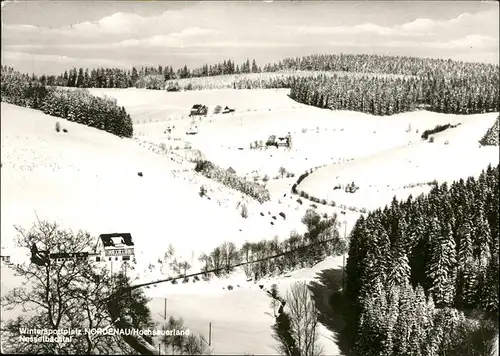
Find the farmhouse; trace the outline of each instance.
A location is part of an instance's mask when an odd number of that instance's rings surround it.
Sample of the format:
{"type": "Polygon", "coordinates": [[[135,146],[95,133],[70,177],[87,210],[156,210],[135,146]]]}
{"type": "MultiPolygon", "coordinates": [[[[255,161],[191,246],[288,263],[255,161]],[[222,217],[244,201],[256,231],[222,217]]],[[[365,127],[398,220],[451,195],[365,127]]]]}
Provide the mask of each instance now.
{"type": "Polygon", "coordinates": [[[236,174],[236,170],[235,172],[234,168],[230,167],[226,170],[227,173],[232,174],[236,174]]]}
{"type": "Polygon", "coordinates": [[[0,262],[7,265],[11,264],[11,256],[10,249],[9,251],[6,247],[2,247],[0,253],[0,262]]]}
{"type": "Polygon", "coordinates": [[[193,116],[201,116],[205,115],[206,116],[208,112],[208,108],[206,105],[198,104],[194,104],[192,108],[189,115],[190,117],[193,116]]]}
{"type": "Polygon", "coordinates": [[[134,254],[134,244],[130,233],[113,233],[109,234],[101,234],[99,237],[97,247],[97,254],[95,258],[96,262],[105,261],[129,261],[134,254]]]}

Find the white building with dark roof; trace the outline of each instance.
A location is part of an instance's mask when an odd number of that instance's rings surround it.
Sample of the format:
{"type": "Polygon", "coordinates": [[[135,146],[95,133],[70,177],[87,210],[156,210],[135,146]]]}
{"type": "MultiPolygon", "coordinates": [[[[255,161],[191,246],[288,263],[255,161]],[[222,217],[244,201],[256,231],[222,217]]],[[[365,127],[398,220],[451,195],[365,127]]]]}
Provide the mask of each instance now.
{"type": "Polygon", "coordinates": [[[96,249],[96,253],[95,260],[98,262],[129,261],[134,257],[134,249],[135,247],[130,233],[112,233],[110,234],[101,234],[99,237],[96,249]]]}
{"type": "Polygon", "coordinates": [[[10,249],[6,247],[1,247],[0,252],[0,262],[3,264],[9,265],[12,263],[11,258],[12,253],[11,249],[10,249]]]}

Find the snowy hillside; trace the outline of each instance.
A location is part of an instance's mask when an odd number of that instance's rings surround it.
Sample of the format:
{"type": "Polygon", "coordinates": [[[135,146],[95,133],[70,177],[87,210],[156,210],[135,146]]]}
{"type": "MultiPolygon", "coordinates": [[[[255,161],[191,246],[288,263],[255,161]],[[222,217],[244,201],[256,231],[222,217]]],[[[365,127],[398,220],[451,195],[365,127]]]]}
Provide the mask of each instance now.
{"type": "MultiPolygon", "coordinates": [[[[464,177],[475,176],[490,163],[494,167],[499,163],[498,149],[493,146],[480,146],[476,138],[494,123],[498,113],[462,116],[422,113],[428,120],[426,128],[432,128],[437,124],[462,123],[458,126],[435,134],[428,140],[417,138],[409,144],[398,146],[382,152],[378,152],[343,163],[329,165],[314,172],[304,179],[297,189],[317,198],[359,208],[373,209],[387,203],[394,195],[403,200],[411,194],[415,196],[430,189],[430,184],[433,180],[450,182],[464,177]],[[333,189],[337,187],[343,187],[353,182],[360,188],[353,194],[347,193],[342,189],[333,189]]],[[[402,119],[417,122],[420,112],[400,115],[402,119]]],[[[419,120],[418,127],[423,127],[419,120]]]]}
{"type": "MultiPolygon", "coordinates": [[[[225,240],[243,243],[246,237],[240,229],[244,231],[246,226],[251,227],[254,238],[259,239],[259,225],[268,229],[269,222],[258,215],[259,211],[249,206],[251,217],[247,220],[242,219],[235,205],[242,200],[241,194],[226,189],[201,176],[187,177],[181,170],[194,167],[191,163],[181,166],[162,156],[149,151],[132,140],[121,139],[104,132],[42,114],[36,111],[2,103],[2,211],[2,245],[9,245],[15,232],[12,225],[30,226],[37,213],[41,219],[57,220],[63,227],[76,229],[83,228],[96,235],[111,232],[131,232],[138,248],[140,258],[146,265],[163,256],[169,244],[174,245],[180,258],[196,260],[201,252],[207,252],[225,240]],[[203,199],[198,195],[201,183],[214,192],[211,200],[203,199]],[[57,121],[69,131],[57,133],[54,128],[57,121]],[[252,219],[257,214],[261,220],[252,219]]],[[[284,229],[278,225],[276,233],[289,233],[289,229],[284,229]]]]}
{"type": "MultiPolygon", "coordinates": [[[[37,217],[58,222],[63,228],[84,229],[95,235],[114,232],[131,232],[136,246],[137,262],[134,273],[144,282],[166,277],[157,264],[171,244],[175,247],[177,259],[190,262],[194,273],[200,268],[198,257],[226,241],[234,242],[238,248],[246,241],[288,237],[292,230],[305,231],[301,219],[307,209],[313,207],[320,213],[337,214],[342,234],[349,232],[360,213],[346,207],[373,208],[389,203],[395,193],[401,199],[431,189],[426,183],[435,180],[451,180],[477,174],[489,163],[498,164],[498,153],[494,147],[479,147],[477,140],[493,123],[498,113],[470,116],[441,115],[422,111],[385,117],[307,107],[288,98],[286,90],[219,90],[174,93],[133,89],[91,89],[92,94],[113,97],[133,116],[135,135],[134,139],[122,139],[101,131],[10,104],[1,103],[2,245],[12,246],[16,224],[28,228],[37,217]],[[209,160],[225,168],[232,167],[238,175],[266,184],[272,200],[261,205],[253,199],[194,172],[194,164],[185,158],[197,149],[209,160]],[[289,132],[292,136],[292,148],[250,149],[250,145],[271,135],[284,136],[289,132]],[[336,206],[316,204],[289,191],[302,172],[317,168],[297,188],[309,195],[335,202],[336,206]],[[192,121],[188,116],[191,106],[198,103],[210,106],[207,117],[195,120],[200,129],[197,135],[185,135],[192,121]],[[420,138],[423,131],[445,123],[462,125],[434,135],[434,143],[420,138]],[[333,187],[353,181],[361,188],[354,195],[333,187]],[[235,114],[212,114],[216,105],[235,107],[235,114]],[[241,203],[248,207],[248,218],[242,218],[240,210],[241,203]],[[68,132],[54,130],[57,121],[68,132]],[[207,190],[205,198],[199,195],[201,185],[207,190]],[[286,219],[274,219],[279,213],[286,213],[286,219]],[[286,174],[280,177],[279,168],[284,167],[286,174]],[[168,126],[174,127],[170,133],[165,132],[168,126]],[[448,164],[457,160],[464,164],[448,164]]],[[[275,354],[277,343],[271,336],[270,326],[273,322],[268,296],[238,270],[227,278],[176,284],[166,283],[146,288],[146,294],[154,299],[150,304],[155,319],[161,322],[165,297],[168,303],[167,314],[184,318],[187,327],[206,336],[208,323],[212,323],[214,353],[240,353],[275,354]]],[[[275,282],[283,293],[293,281],[312,281],[323,269],[341,269],[343,257],[330,257],[313,268],[300,270],[278,278],[268,278],[260,282],[267,289],[275,282]]],[[[321,342],[327,355],[338,354],[338,348],[332,340],[332,332],[321,326],[321,342]]],[[[16,280],[8,269],[2,269],[2,279],[16,280]]]]}

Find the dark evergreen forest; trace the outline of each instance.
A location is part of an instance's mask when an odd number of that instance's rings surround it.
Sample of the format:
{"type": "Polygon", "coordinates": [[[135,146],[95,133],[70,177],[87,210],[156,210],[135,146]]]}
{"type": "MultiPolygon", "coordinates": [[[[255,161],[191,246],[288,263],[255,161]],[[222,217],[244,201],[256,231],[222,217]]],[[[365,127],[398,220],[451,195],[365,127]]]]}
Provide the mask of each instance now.
{"type": "Polygon", "coordinates": [[[2,101],[16,105],[40,110],[46,114],[54,116],[109,132],[121,137],[133,137],[133,127],[131,118],[124,108],[117,105],[114,99],[97,97],[84,90],[67,89],[58,87],[48,87],[35,77],[20,73],[11,68],[1,66],[1,84],[0,88],[2,101]]]}
{"type": "Polygon", "coordinates": [[[370,212],[366,218],[360,217],[352,231],[346,268],[346,306],[344,316],[347,326],[342,336],[349,349],[360,355],[485,355],[478,351],[483,342],[470,338],[475,332],[485,340],[497,334],[495,323],[498,319],[499,285],[499,165],[495,168],[489,167],[476,179],[471,177],[457,181],[449,186],[445,183],[435,186],[429,194],[399,202],[395,199],[385,208],[370,212]]]}

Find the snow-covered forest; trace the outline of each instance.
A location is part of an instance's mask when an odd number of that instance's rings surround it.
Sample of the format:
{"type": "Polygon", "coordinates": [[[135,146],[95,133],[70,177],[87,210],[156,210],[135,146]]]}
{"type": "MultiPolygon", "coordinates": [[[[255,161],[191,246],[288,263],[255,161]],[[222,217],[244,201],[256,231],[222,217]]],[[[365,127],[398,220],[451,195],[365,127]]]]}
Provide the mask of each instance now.
{"type": "Polygon", "coordinates": [[[344,332],[345,342],[360,355],[473,355],[471,334],[480,333],[494,335],[494,320],[498,320],[499,227],[499,167],[494,168],[490,166],[476,179],[471,177],[457,181],[449,186],[445,183],[435,186],[430,193],[401,202],[394,199],[390,206],[370,212],[366,218],[360,217],[351,234],[346,271],[346,287],[344,316],[348,326],[344,332]]]}
{"type": "Polygon", "coordinates": [[[133,129],[131,117],[124,108],[117,105],[115,99],[97,97],[84,90],[74,90],[56,87],[48,87],[37,78],[20,73],[11,68],[2,66],[1,73],[1,101],[42,111],[46,114],[58,117],[81,124],[100,129],[122,137],[132,137],[133,129]]]}

